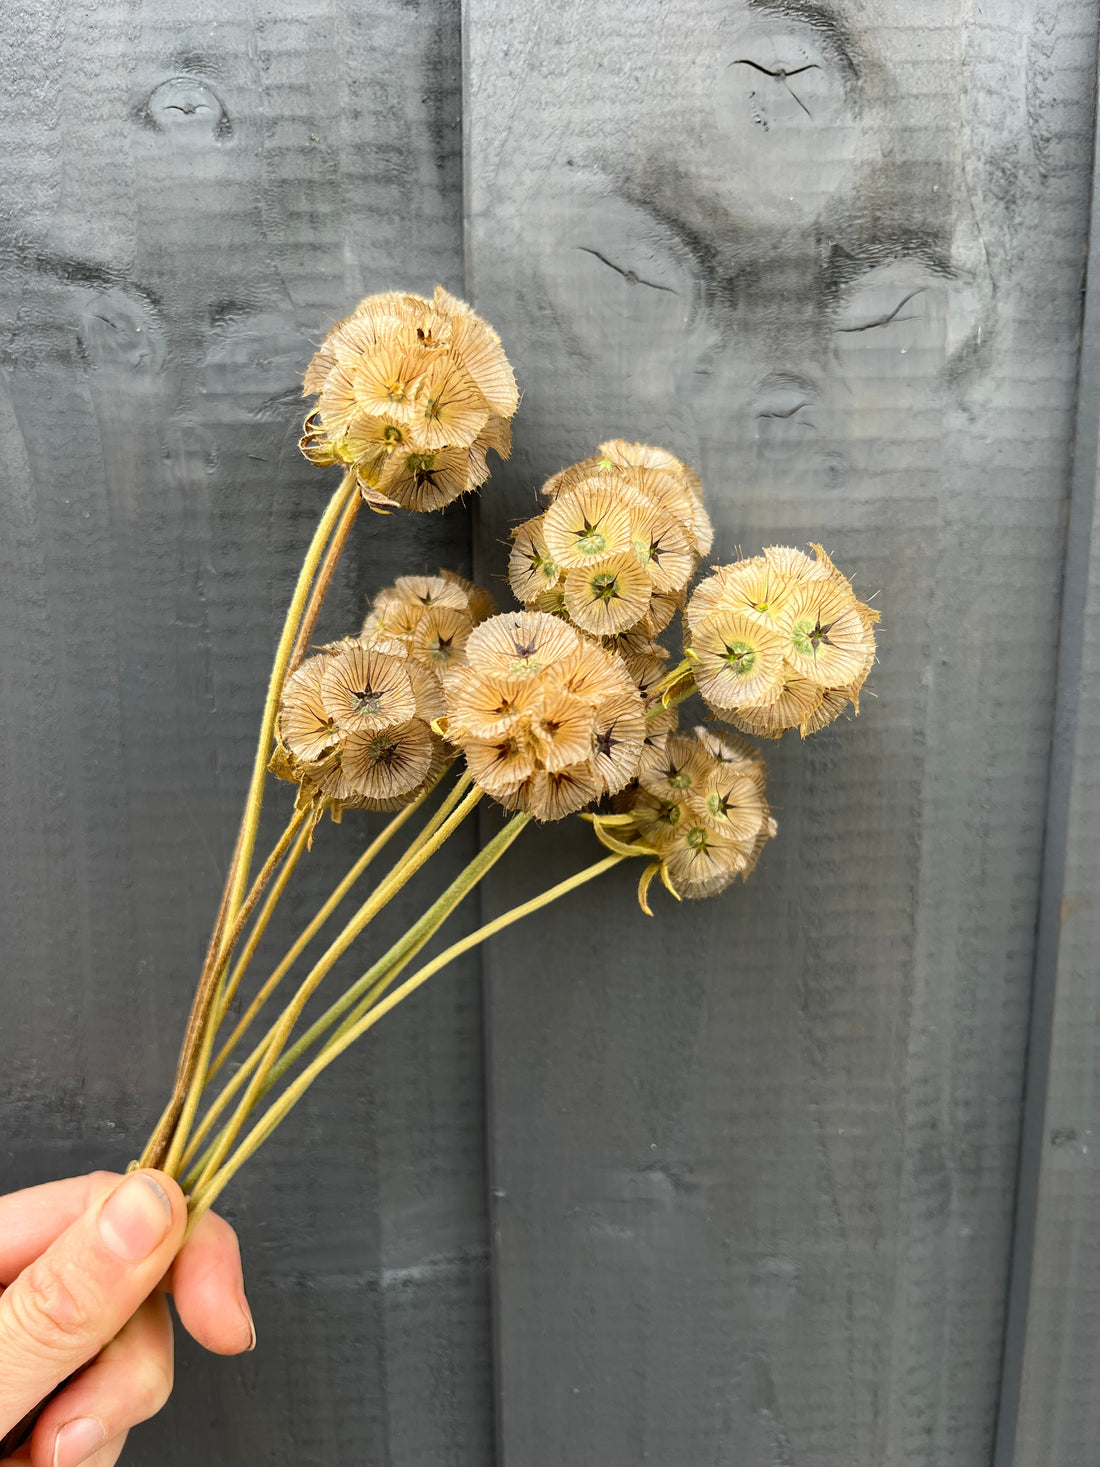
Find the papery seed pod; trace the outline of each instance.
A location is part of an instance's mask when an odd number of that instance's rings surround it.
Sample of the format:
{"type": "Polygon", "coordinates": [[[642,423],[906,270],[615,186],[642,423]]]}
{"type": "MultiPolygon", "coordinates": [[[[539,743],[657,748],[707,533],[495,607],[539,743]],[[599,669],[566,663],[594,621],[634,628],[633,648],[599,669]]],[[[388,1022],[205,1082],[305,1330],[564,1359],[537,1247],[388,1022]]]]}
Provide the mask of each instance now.
{"type": "Polygon", "coordinates": [[[851,585],[820,547],[814,544],[814,560],[792,547],[768,547],[761,556],[718,568],[698,586],[686,608],[688,646],[698,661],[696,684],[713,711],[743,731],[759,737],[778,738],[789,728],[798,727],[804,737],[822,729],[852,702],[857,713],[859,693],[875,659],[874,627],[879,614],[857,599],[851,585]]]}
{"type": "Polygon", "coordinates": [[[508,421],[519,403],[514,377],[496,333],[466,305],[438,286],[431,301],[408,293],[391,292],[369,297],[329,332],[305,372],[304,394],[317,396],[316,407],[307,418],[300,447],[313,464],[343,463],[355,469],[365,498],[376,507],[396,505],[419,511],[436,509],[477,488],[488,478],[487,451],[491,448],[503,458],[511,451],[508,421]]]}
{"type": "Polygon", "coordinates": [[[514,530],[509,580],[518,599],[558,616],[563,614],[586,633],[606,639],[634,630],[648,640],[660,634],[682,606],[702,548],[709,546],[711,531],[701,504],[701,487],[696,475],[664,450],[615,440],[601,446],[600,453],[563,470],[545,483],[542,490],[551,507],[514,530]]]}
{"type": "MultiPolygon", "coordinates": [[[[761,756],[737,736],[700,726],[688,734],[670,734],[666,740],[664,753],[616,803],[615,850],[638,845],[655,858],[643,876],[639,894],[646,911],[645,892],[657,871],[680,897],[705,897],[719,892],[737,876],[746,879],[776,828],[764,796],[765,770],[761,756]]],[[[599,832],[599,816],[593,819],[599,832]]]]}
{"type": "Polygon", "coordinates": [[[278,743],[271,771],[300,785],[299,799],[329,805],[336,819],[344,808],[397,810],[437,779],[455,754],[431,726],[446,715],[441,672],[453,661],[460,662],[464,642],[492,600],[478,587],[450,573],[438,576],[406,577],[377,595],[363,636],[326,646],[287,678],[277,720],[278,743]]]}
{"type": "Polygon", "coordinates": [[[465,752],[471,777],[506,808],[527,811],[539,820],[554,820],[626,785],[634,777],[645,734],[644,703],[621,657],[585,639],[568,624],[543,612],[516,612],[491,618],[474,630],[466,644],[466,662],[444,678],[447,701],[446,737],[465,752]]]}

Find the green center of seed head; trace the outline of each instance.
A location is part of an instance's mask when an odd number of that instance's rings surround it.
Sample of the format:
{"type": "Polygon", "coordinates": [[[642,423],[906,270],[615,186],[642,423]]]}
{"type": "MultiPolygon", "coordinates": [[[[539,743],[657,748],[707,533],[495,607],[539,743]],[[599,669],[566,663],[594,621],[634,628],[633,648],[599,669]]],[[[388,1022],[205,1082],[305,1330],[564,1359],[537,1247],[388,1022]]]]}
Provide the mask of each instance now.
{"type": "Polygon", "coordinates": [[[596,557],[605,553],[608,545],[607,537],[596,527],[585,521],[582,530],[577,533],[574,547],[578,554],[588,557],[596,557]]]}
{"type": "Polygon", "coordinates": [[[693,850],[700,851],[705,851],[707,847],[708,833],[704,827],[695,827],[688,831],[686,835],[686,842],[693,850]]]}
{"type": "Polygon", "coordinates": [[[726,645],[722,658],[734,671],[738,676],[747,677],[751,672],[756,659],[756,649],[741,640],[726,645]]]}
{"type": "Polygon", "coordinates": [[[612,572],[597,572],[590,581],[590,590],[594,600],[608,601],[619,598],[619,592],[617,578],[612,572]]]}
{"type": "Polygon", "coordinates": [[[406,461],[406,466],[409,472],[414,474],[429,471],[433,468],[435,455],[430,453],[419,454],[415,453],[409,455],[406,461]]]}
{"type": "Polygon", "coordinates": [[[369,688],[351,694],[352,709],[356,713],[367,716],[375,716],[382,712],[383,694],[375,692],[369,688]]]}
{"type": "Polygon", "coordinates": [[[686,790],[690,788],[692,784],[692,780],[690,775],[687,771],[673,768],[669,771],[667,782],[670,787],[677,790],[686,790]]]}

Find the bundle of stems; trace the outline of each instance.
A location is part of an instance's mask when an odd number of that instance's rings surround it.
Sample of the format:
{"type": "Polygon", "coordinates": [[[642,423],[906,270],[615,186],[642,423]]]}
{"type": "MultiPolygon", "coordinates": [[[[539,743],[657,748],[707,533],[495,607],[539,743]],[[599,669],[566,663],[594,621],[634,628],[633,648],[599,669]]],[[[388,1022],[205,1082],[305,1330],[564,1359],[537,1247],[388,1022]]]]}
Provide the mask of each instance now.
{"type": "Polygon", "coordinates": [[[451,944],[397,985],[397,980],[454,911],[519,836],[532,817],[521,811],[494,835],[411,927],[296,1038],[293,1033],[306,1004],[333,966],[387,904],[473,814],[485,792],[450,765],[436,782],[395,814],[367,846],[278,963],[219,1046],[235,998],[279,902],[312,836],[316,813],[300,804],[256,874],[251,873],[279,702],[286,679],[303,658],[362,499],[353,470],[346,475],[321,518],[303,562],[274,658],[248,792],[224,890],[188,1021],[170,1099],[136,1166],[160,1168],[180,1181],[187,1196],[192,1228],[244,1163],[272,1133],[321,1072],[395,1006],[435,974],[491,936],[617,866],[628,853],[614,851],[451,944]],[[295,992],[231,1076],[215,1091],[214,1082],[303,952],[394,838],[428,808],[437,790],[443,798],[302,979],[295,992]]]}
{"type": "Polygon", "coordinates": [[[423,982],[484,940],[633,857],[645,859],[639,903],[657,875],[674,896],[707,897],[748,876],[776,828],[765,797],[765,761],[740,734],[779,739],[789,728],[815,734],[857,701],[875,656],[874,613],[818,545],[813,558],[784,545],[716,569],[690,589],[713,535],[696,473],[664,449],[615,439],[545,482],[546,512],[514,528],[508,580],[524,610],[498,615],[488,594],[451,573],[402,579],[376,597],[362,633],[307,657],[324,599],[363,502],[379,512],[438,509],[486,482],[488,449],[506,458],[519,392],[495,331],[439,286],[431,300],[393,292],[368,298],[328,334],[305,373],[305,392],[318,395],[299,446],[312,463],[346,469],[306,553],[276,649],[240,828],[184,1037],[172,1095],[137,1165],[161,1168],[183,1183],[193,1224],[329,1064],[423,982]],[[413,967],[424,947],[533,820],[554,821],[574,812],[591,821],[605,855],[413,967]],[[268,926],[325,809],[338,819],[344,808],[396,809],[233,1022],[234,1006],[268,926]],[[487,793],[512,815],[405,932],[306,1028],[302,1016],[326,976],[384,908],[471,816],[487,793]],[[246,1054],[244,1041],[289,974],[387,846],[418,816],[423,820],[246,1054]],[[257,870],[257,833],[270,771],[299,785],[294,813],[257,870]],[[677,706],[695,692],[738,735],[711,727],[679,730],[677,706]],[[684,658],[668,673],[659,636],[682,611],[684,658]]]}

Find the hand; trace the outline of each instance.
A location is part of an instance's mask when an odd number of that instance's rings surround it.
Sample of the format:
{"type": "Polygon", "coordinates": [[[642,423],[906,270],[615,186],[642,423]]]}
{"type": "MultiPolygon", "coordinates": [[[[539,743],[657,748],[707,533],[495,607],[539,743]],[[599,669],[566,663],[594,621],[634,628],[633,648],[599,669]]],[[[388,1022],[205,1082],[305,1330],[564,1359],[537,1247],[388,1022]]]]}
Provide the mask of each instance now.
{"type": "Polygon", "coordinates": [[[163,1291],[171,1291],[182,1323],[200,1344],[221,1355],[250,1350],[256,1339],[244,1292],[237,1239],[230,1226],[215,1214],[205,1214],[181,1251],[187,1208],[178,1184],[160,1172],[142,1170],[124,1178],[104,1172],[35,1187],[0,1198],[0,1439],[74,1371],[80,1371],[45,1406],[28,1442],[0,1465],[29,1464],[33,1467],[113,1467],[122,1449],[128,1428],[156,1413],[170,1395],[173,1377],[171,1320],[163,1291]]]}

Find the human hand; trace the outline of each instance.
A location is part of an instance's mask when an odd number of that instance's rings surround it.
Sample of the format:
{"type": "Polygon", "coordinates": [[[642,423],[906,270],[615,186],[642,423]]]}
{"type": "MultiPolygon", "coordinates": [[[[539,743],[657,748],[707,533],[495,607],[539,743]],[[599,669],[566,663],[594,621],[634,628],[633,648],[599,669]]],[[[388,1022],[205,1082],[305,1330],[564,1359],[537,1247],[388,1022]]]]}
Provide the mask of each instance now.
{"type": "Polygon", "coordinates": [[[172,1292],[181,1322],[193,1337],[212,1352],[230,1355],[252,1348],[256,1338],[244,1293],[238,1245],[231,1226],[211,1212],[204,1215],[182,1249],[187,1207],[178,1184],[160,1172],[146,1170],[123,1177],[106,1172],[50,1183],[0,1197],[0,1440],[64,1380],[66,1385],[46,1404],[27,1443],[0,1464],[39,1467],[113,1467],[122,1449],[128,1428],[156,1413],[169,1397],[173,1378],[172,1325],[163,1291],[172,1292]]]}

